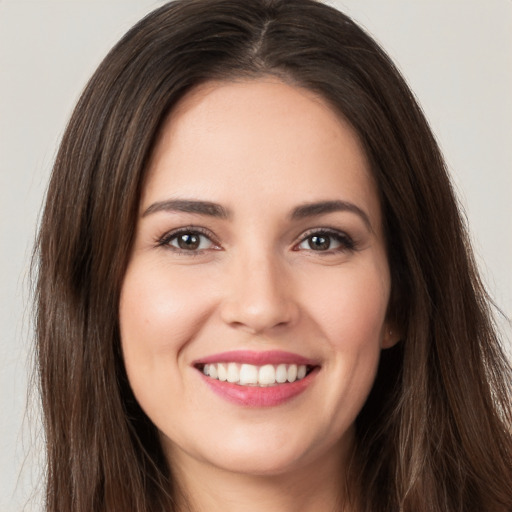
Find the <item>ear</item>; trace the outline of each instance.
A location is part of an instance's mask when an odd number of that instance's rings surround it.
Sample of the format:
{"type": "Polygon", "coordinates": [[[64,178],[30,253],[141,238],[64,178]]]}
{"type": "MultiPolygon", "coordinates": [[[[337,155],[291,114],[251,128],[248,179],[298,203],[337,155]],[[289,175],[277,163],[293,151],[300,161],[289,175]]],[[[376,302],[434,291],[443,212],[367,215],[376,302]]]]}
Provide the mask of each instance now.
{"type": "Polygon", "coordinates": [[[396,344],[402,339],[402,335],[401,330],[393,323],[388,321],[384,323],[383,330],[381,337],[381,348],[384,349],[391,348],[396,344]]]}

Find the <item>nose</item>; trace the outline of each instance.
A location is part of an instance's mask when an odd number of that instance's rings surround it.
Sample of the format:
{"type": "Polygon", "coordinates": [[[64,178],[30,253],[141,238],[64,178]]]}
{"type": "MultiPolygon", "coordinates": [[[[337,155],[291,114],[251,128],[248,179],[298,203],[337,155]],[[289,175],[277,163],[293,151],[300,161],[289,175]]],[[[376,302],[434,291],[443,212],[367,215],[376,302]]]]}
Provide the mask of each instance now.
{"type": "Polygon", "coordinates": [[[299,314],[299,309],[293,288],[293,283],[288,271],[270,254],[258,257],[241,257],[237,262],[233,262],[226,284],[224,298],[221,308],[221,316],[224,322],[235,328],[241,329],[253,334],[262,334],[274,329],[292,325],[297,321],[299,314]]]}

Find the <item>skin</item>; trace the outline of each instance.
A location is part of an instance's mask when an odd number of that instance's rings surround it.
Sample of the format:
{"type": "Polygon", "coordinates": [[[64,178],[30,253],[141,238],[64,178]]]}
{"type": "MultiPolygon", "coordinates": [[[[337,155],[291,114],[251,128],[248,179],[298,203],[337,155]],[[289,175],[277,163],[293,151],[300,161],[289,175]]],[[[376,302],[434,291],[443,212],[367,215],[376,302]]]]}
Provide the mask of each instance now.
{"type": "Polygon", "coordinates": [[[171,113],[156,145],[142,196],[134,245],[122,289],[120,307],[122,349],[128,377],[138,402],[160,431],[163,446],[177,480],[196,510],[292,511],[335,510],[353,443],[354,421],[372,387],[381,350],[396,342],[386,318],[391,283],[377,191],[358,139],[351,127],[315,94],[270,78],[249,81],[209,83],[190,92],[171,113]],[[303,394],[275,407],[245,407],[229,402],[211,391],[193,362],[216,353],[240,349],[256,351],[283,350],[312,359],[321,367],[303,394]],[[153,206],[174,199],[215,202],[230,212],[226,218],[153,206]],[[344,210],[291,219],[290,214],[297,206],[318,201],[346,201],[362,211],[344,210]],[[203,230],[197,250],[180,249],[174,229],[203,230]],[[327,228],[341,235],[331,236],[329,249],[312,249],[311,235],[327,228]]]}

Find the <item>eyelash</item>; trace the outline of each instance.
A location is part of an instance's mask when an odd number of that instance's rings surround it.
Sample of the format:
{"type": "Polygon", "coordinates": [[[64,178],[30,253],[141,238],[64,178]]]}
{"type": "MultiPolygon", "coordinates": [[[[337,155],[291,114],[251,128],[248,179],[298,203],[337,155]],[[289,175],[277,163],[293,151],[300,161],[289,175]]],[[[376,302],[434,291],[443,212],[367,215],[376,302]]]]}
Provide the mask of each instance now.
{"type": "Polygon", "coordinates": [[[316,237],[324,237],[332,239],[339,243],[339,247],[332,249],[328,248],[327,250],[315,250],[311,248],[307,250],[317,253],[330,254],[342,252],[351,252],[356,250],[356,245],[352,237],[343,232],[337,230],[326,228],[316,228],[305,233],[302,237],[299,243],[294,246],[294,250],[299,250],[298,247],[309,239],[316,237]]]}
{"type": "MultiPolygon", "coordinates": [[[[220,246],[211,232],[203,228],[190,226],[174,230],[165,234],[156,240],[156,246],[168,248],[177,254],[182,254],[188,256],[194,256],[201,255],[205,251],[213,249],[218,250],[220,246]],[[213,247],[205,249],[184,249],[177,247],[171,245],[171,242],[178,239],[181,235],[189,235],[203,237],[207,238],[213,247]]],[[[292,247],[294,251],[299,251],[301,245],[314,237],[324,237],[339,243],[339,247],[333,249],[327,248],[326,250],[304,249],[312,252],[322,254],[331,254],[343,252],[352,252],[357,249],[356,244],[350,236],[343,232],[328,228],[316,228],[309,231],[302,235],[300,241],[292,247]]],[[[333,245],[331,241],[329,245],[333,245]]]]}
{"type": "Polygon", "coordinates": [[[196,250],[190,249],[183,249],[176,247],[170,245],[173,240],[177,240],[181,235],[193,235],[207,238],[213,246],[216,251],[220,245],[215,240],[215,238],[211,232],[203,228],[192,226],[181,228],[172,231],[165,234],[156,241],[156,246],[168,248],[177,254],[182,254],[188,256],[195,256],[200,255],[205,251],[210,249],[200,249],[196,250]]]}

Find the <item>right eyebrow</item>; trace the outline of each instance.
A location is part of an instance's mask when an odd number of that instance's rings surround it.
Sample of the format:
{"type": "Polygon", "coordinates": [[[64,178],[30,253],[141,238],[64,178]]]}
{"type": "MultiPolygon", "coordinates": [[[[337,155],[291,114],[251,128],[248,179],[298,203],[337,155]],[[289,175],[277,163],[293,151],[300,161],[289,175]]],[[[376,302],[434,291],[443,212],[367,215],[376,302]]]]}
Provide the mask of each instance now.
{"type": "Polygon", "coordinates": [[[326,201],[322,201],[311,203],[306,203],[298,206],[292,211],[291,218],[294,219],[299,219],[323,215],[334,212],[342,211],[347,211],[355,214],[359,216],[370,231],[374,231],[373,230],[369,217],[366,212],[355,204],[347,201],[335,200],[328,200],[326,201]]]}
{"type": "Polygon", "coordinates": [[[225,219],[231,217],[231,213],[221,205],[213,202],[184,199],[171,199],[153,203],[143,212],[142,217],[161,211],[174,212],[180,212],[191,213],[210,216],[225,219]]]}

